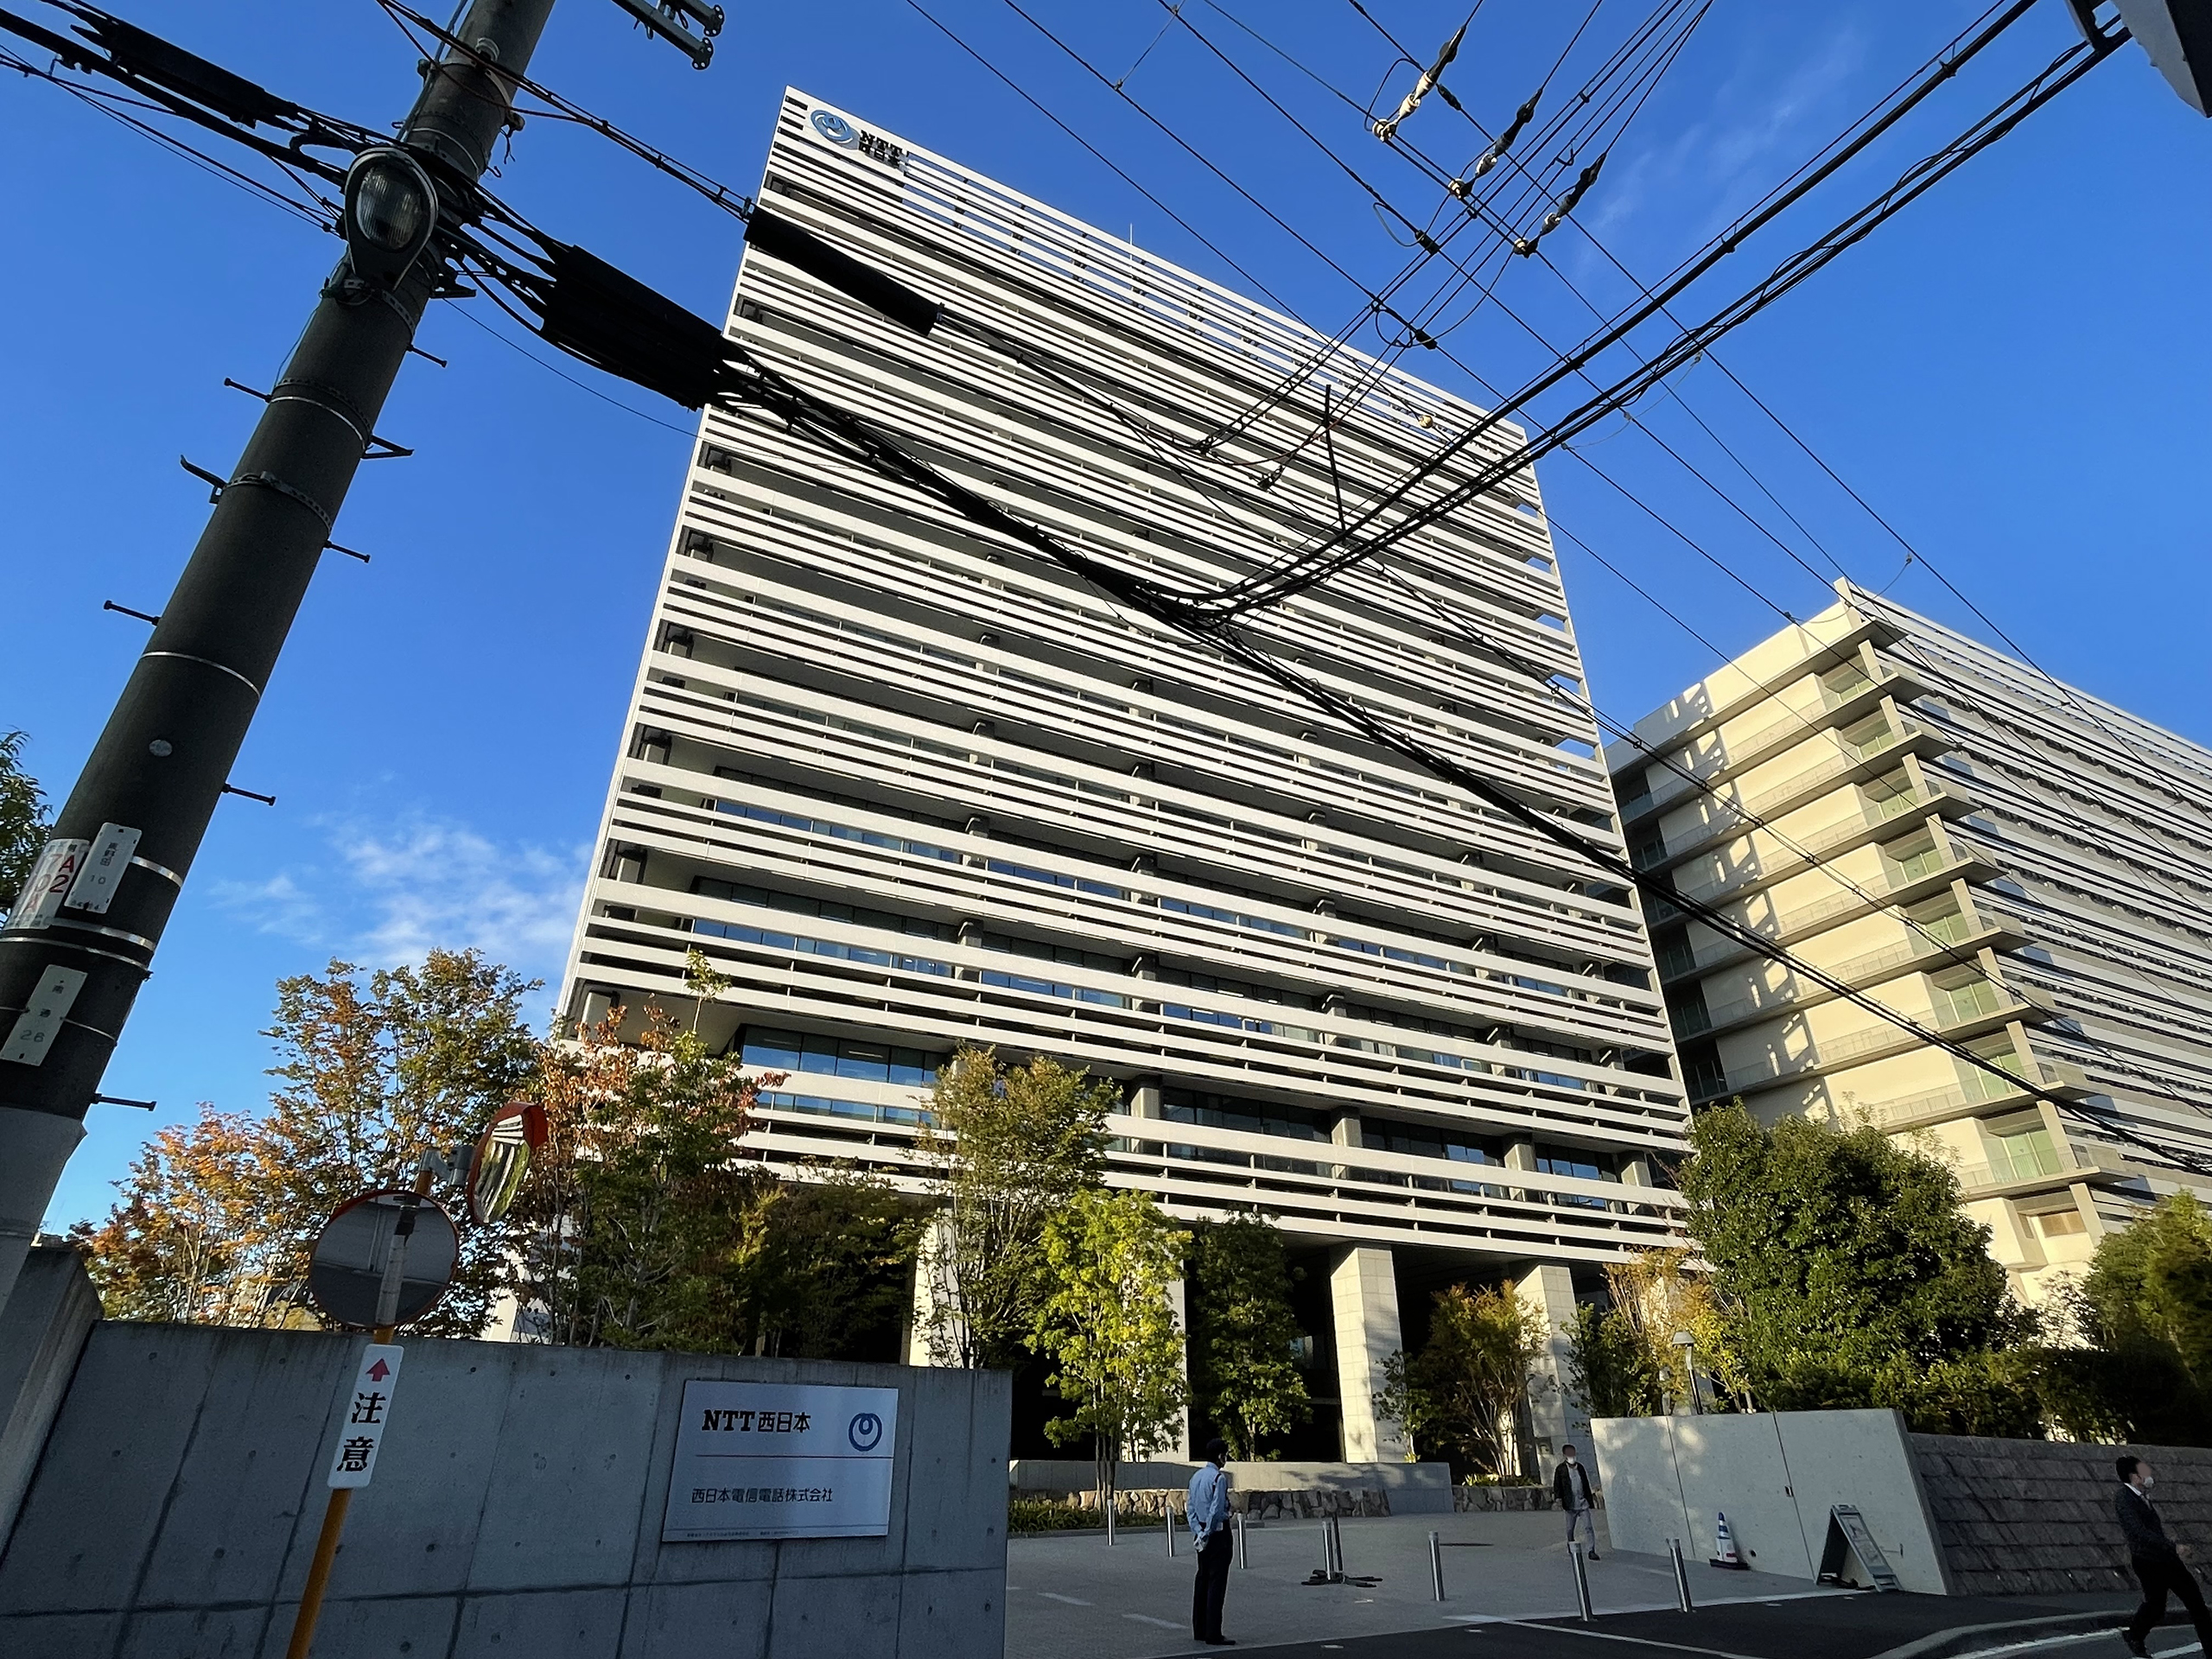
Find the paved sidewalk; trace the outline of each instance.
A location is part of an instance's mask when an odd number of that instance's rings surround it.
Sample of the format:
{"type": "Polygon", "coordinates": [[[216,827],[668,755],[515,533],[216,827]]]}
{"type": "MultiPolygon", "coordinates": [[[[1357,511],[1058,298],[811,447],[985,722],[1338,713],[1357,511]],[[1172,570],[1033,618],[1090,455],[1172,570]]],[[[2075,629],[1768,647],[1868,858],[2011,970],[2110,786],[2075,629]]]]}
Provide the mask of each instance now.
{"type": "MultiPolygon", "coordinates": [[[[1345,1519],[1340,1524],[1345,1573],[1376,1581],[1310,1586],[1303,1582],[1322,1562],[1322,1531],[1319,1522],[1279,1522],[1248,1530],[1249,1567],[1231,1569],[1224,1628],[1246,1648],[1479,1626],[1503,1619],[1544,1620],[1576,1616],[1575,1591],[1559,1513],[1476,1514],[1345,1519]],[[1427,1535],[1433,1528],[1442,1535],[1446,1601],[1433,1600],[1427,1535]]],[[[1110,1550],[1101,1535],[1017,1537],[1008,1542],[1007,1659],[1148,1659],[1196,1651],[1188,1626],[1193,1564],[1186,1531],[1171,1560],[1160,1527],[1125,1527],[1110,1550]]],[[[1617,1554],[1605,1546],[1601,1517],[1599,1560],[1589,1567],[1593,1604],[1600,1613],[1675,1610],[1676,1594],[1666,1558],[1617,1554]]],[[[1702,1606],[1732,1601],[1848,1598],[1853,1592],[1816,1590],[1802,1580],[1713,1568],[1699,1561],[1689,1567],[1694,1599],[1702,1606]]]]}

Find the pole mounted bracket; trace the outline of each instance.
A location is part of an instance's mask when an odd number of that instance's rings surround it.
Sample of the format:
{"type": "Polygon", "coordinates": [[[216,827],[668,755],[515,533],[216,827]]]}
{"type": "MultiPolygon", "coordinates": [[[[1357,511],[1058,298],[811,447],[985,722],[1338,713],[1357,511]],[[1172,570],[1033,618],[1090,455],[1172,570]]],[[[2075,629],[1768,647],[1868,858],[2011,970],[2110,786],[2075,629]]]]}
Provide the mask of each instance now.
{"type": "Polygon", "coordinates": [[[222,494],[228,483],[217,474],[190,462],[188,459],[181,454],[178,458],[180,466],[190,474],[207,484],[211,488],[210,505],[219,502],[222,494]]]}
{"type": "Polygon", "coordinates": [[[614,0],[651,34],[667,41],[690,58],[696,68],[703,70],[710,65],[715,48],[712,38],[721,31],[725,20],[723,7],[700,0],[614,0]]]}
{"type": "Polygon", "coordinates": [[[221,785],[220,792],[225,795],[235,795],[255,800],[273,808],[277,803],[275,794],[266,794],[241,788],[226,782],[221,785]]]}

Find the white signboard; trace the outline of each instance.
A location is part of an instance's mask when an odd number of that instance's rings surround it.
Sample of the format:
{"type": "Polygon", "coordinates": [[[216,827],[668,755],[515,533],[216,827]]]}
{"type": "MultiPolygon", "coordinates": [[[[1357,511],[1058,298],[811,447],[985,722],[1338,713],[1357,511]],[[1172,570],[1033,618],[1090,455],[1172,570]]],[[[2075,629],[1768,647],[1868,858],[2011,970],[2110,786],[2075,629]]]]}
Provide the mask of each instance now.
{"type": "Polygon", "coordinates": [[[7,919],[10,928],[46,929],[50,926],[81,868],[89,843],[84,839],[54,837],[45,842],[31,875],[21,891],[7,919]]]}
{"type": "Polygon", "coordinates": [[[664,1541],[886,1535],[888,1530],[898,1398],[897,1389],[693,1379],[686,1382],[662,1536],[664,1541]]]}
{"type": "Polygon", "coordinates": [[[117,887],[141,839],[141,830],[106,822],[91,844],[70,886],[65,903],[70,907],[102,915],[108,911],[117,887]]]}
{"type": "Polygon", "coordinates": [[[365,1487],[371,1484],[377,1456],[389,1418],[404,1350],[399,1344],[372,1343],[365,1346],[351,1393],[342,1411],[339,1438],[327,1483],[333,1489],[365,1487]]]}
{"type": "Polygon", "coordinates": [[[86,970],[50,964],[41,969],[26,1007],[16,1018],[3,1044],[0,1044],[0,1058],[35,1067],[41,1064],[87,978],[86,970]]]}

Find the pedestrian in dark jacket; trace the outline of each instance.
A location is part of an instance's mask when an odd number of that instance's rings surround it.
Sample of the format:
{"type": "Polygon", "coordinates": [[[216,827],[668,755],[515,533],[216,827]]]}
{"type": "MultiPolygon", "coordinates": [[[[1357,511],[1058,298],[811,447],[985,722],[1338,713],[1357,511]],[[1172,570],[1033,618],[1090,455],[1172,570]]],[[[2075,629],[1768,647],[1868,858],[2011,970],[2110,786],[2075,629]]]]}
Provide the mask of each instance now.
{"type": "MultiPolygon", "coordinates": [[[[1576,1447],[1571,1443],[1562,1446],[1562,1460],[1556,1465],[1553,1483],[1553,1494],[1567,1516],[1567,1539],[1572,1546],[1580,1524],[1590,1541],[1588,1560],[1597,1560],[1592,1492],[1586,1470],[1578,1461],[1576,1447]]],[[[2208,1649],[2208,1659],[2212,1659],[2212,1649],[2208,1649]]]]}
{"type": "Polygon", "coordinates": [[[2149,1465],[2133,1455],[2118,1457],[2115,1466],[2122,1484],[2115,1495],[2116,1516],[2130,1549],[2133,1567],[2145,1596],[2134,1618],[2121,1631],[2129,1652],[2139,1656],[2147,1655],[2146,1638],[2164,1616],[2169,1592],[2177,1596],[2190,1614],[2206,1655],[2212,1656],[2212,1621],[2196,1583],[2166,1534],[2162,1520],[2150,1497],[2154,1479],[2149,1465]]]}

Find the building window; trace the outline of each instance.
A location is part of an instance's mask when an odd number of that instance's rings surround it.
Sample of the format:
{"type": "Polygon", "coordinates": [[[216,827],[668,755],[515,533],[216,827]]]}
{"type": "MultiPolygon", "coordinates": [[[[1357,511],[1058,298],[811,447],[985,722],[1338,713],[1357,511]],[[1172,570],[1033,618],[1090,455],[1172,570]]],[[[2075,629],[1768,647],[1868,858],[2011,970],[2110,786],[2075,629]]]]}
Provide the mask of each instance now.
{"type": "Polygon", "coordinates": [[[744,1065],[766,1071],[833,1075],[848,1079],[912,1086],[927,1086],[933,1083],[940,1058],[918,1049],[798,1033],[783,1028],[748,1027],[744,1033],[741,1053],[744,1065]]]}
{"type": "Polygon", "coordinates": [[[1718,1096],[1725,1092],[1727,1085],[1726,1071],[1715,1043],[1703,1043],[1685,1046],[1679,1051],[1687,1088],[1692,1098],[1703,1098],[1718,1096]]]}
{"type": "Polygon", "coordinates": [[[2031,1219],[2037,1232],[2048,1239],[2086,1236],[2087,1224],[2077,1209],[2069,1208],[2035,1214],[2031,1219]]]}

